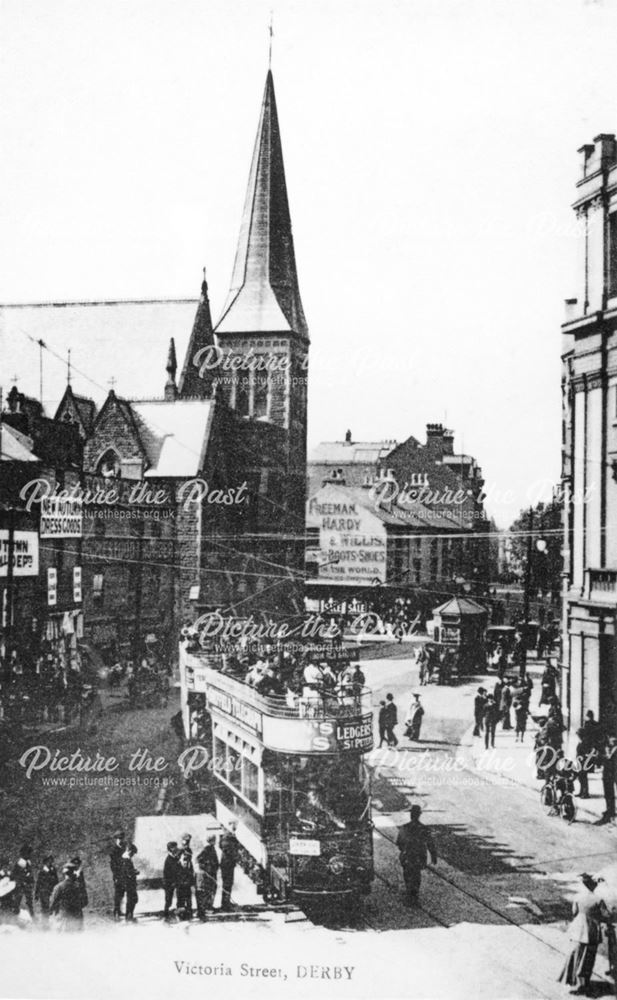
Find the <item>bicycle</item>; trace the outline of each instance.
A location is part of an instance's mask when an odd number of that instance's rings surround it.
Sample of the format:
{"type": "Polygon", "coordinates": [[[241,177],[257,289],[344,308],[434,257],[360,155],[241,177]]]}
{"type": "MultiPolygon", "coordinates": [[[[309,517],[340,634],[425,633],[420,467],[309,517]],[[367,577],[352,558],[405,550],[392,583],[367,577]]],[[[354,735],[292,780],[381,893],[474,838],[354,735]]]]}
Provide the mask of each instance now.
{"type": "Polygon", "coordinates": [[[549,815],[558,815],[569,824],[575,821],[576,813],[576,806],[574,800],[574,779],[569,775],[552,774],[547,779],[540,792],[541,803],[549,815]]]}

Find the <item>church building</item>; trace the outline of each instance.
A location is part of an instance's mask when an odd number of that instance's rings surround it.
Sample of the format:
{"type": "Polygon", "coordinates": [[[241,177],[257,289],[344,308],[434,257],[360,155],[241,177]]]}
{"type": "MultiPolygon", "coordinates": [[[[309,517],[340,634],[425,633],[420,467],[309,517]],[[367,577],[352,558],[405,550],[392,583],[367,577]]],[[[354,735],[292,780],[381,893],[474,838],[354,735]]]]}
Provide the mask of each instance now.
{"type": "Polygon", "coordinates": [[[120,498],[115,516],[104,503],[93,503],[84,518],[84,616],[86,633],[99,645],[136,642],[148,630],[171,631],[211,609],[242,617],[262,611],[271,615],[301,613],[303,606],[306,457],[308,331],[300,296],[273,80],[269,70],[265,86],[229,294],[217,324],[212,321],[205,273],[191,334],[179,374],[174,339],[169,345],[162,397],[147,399],[123,398],[112,387],[98,414],[88,400],[74,395],[69,385],[55,415],[57,421],[74,423],[84,441],[84,486],[102,490],[114,483],[120,498]]]}

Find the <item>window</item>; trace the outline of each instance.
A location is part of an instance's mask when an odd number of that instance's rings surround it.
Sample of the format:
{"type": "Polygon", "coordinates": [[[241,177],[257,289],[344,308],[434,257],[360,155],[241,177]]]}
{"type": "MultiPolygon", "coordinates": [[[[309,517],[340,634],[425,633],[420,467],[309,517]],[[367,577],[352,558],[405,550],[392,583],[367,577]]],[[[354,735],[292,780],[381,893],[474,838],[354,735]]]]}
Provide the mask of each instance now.
{"type": "Polygon", "coordinates": [[[93,575],[92,586],[92,596],[94,600],[102,600],[103,594],[104,577],[102,573],[96,573],[93,575]]]}
{"type": "Polygon", "coordinates": [[[237,413],[242,416],[248,416],[250,411],[249,409],[250,397],[249,388],[250,390],[250,376],[247,374],[237,374],[235,381],[235,408],[237,413]]]}
{"type": "Polygon", "coordinates": [[[99,461],[97,468],[97,473],[105,478],[119,478],[121,474],[121,464],[120,457],[114,449],[110,448],[103,455],[99,461]]]}
{"type": "Polygon", "coordinates": [[[268,375],[265,373],[255,373],[253,389],[253,416],[257,418],[260,417],[266,417],[268,414],[268,375]]]}
{"type": "Polygon", "coordinates": [[[227,745],[227,761],[226,765],[227,781],[234,787],[241,791],[241,769],[242,767],[241,756],[237,749],[227,745]]]}
{"type": "MultiPolygon", "coordinates": [[[[248,801],[256,805],[258,804],[258,780],[259,770],[256,764],[246,756],[243,755],[242,762],[242,782],[241,789],[242,793],[248,801]]],[[[246,747],[246,752],[250,754],[250,747],[246,747]]]]}
{"type": "Polygon", "coordinates": [[[213,750],[214,754],[213,767],[214,772],[231,787],[235,789],[253,806],[259,806],[259,770],[255,757],[256,751],[250,744],[242,740],[234,734],[228,732],[213,736],[213,750]]]}
{"type": "Polygon", "coordinates": [[[608,225],[609,233],[609,263],[608,286],[608,293],[609,297],[617,296],[617,212],[612,212],[609,216],[609,221],[608,225]]]}

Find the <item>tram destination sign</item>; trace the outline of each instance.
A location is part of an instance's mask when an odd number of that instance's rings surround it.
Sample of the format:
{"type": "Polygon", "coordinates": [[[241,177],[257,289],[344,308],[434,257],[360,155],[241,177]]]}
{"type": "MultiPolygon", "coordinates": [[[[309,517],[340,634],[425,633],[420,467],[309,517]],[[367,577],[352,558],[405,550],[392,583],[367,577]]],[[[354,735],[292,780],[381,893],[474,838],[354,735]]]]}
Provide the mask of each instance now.
{"type": "Polygon", "coordinates": [[[321,852],[321,846],[320,841],[316,840],[294,837],[290,837],[289,844],[289,851],[290,855],[307,856],[320,856],[321,852]]]}

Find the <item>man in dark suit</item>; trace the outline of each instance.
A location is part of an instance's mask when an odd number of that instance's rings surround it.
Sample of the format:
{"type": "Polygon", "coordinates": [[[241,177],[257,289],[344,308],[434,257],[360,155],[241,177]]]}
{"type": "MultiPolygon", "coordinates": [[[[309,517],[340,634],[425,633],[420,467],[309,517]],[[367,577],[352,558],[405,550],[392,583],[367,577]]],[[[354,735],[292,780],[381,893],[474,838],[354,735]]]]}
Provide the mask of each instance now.
{"type": "Polygon", "coordinates": [[[126,846],[126,839],[123,831],[117,830],[114,834],[114,845],[110,852],[110,865],[114,888],[114,903],[113,914],[114,920],[119,920],[121,916],[121,906],[125,890],[123,875],[123,864],[122,859],[126,846]]]}
{"type": "Polygon", "coordinates": [[[397,708],[392,693],[386,694],[386,706],[384,712],[385,727],[388,746],[398,746],[398,740],[394,732],[394,728],[398,721],[397,708]]]}
{"type": "Polygon", "coordinates": [[[49,914],[50,898],[55,887],[59,880],[57,870],[54,863],[54,859],[52,855],[48,855],[43,858],[42,866],[38,873],[36,881],[34,898],[39,902],[42,917],[46,923],[49,914]]]}
{"type": "Polygon", "coordinates": [[[420,821],[421,807],[415,804],[410,810],[410,822],[402,826],[399,830],[397,841],[409,905],[414,904],[417,900],[421,882],[421,874],[427,863],[427,856],[429,856],[432,864],[437,864],[437,854],[434,842],[430,832],[420,821]]]}
{"type": "Polygon", "coordinates": [[[495,745],[495,735],[496,727],[500,714],[500,710],[494,697],[489,694],[486,700],[484,712],[485,742],[485,748],[488,749],[490,745],[493,749],[495,745]]]}
{"type": "Polygon", "coordinates": [[[221,852],[221,860],[220,864],[222,883],[222,895],[221,910],[231,910],[231,893],[233,886],[235,867],[238,859],[239,847],[239,843],[235,835],[236,823],[231,823],[228,830],[220,838],[219,844],[221,852]]]}
{"type": "Polygon", "coordinates": [[[474,699],[474,726],[473,735],[478,737],[481,733],[483,728],[484,709],[486,701],[486,692],[483,687],[479,687],[474,699]]]}
{"type": "Polygon", "coordinates": [[[195,883],[196,892],[197,914],[200,920],[205,920],[207,912],[212,910],[217,886],[217,873],[219,866],[219,862],[215,846],[215,835],[210,835],[207,839],[206,845],[197,856],[196,860],[195,883]]]}
{"type": "Polygon", "coordinates": [[[168,918],[170,909],[173,901],[174,892],[177,890],[180,864],[179,861],[179,853],[177,841],[167,843],[167,854],[163,868],[163,884],[165,897],[164,910],[164,918],[168,918]]]}

